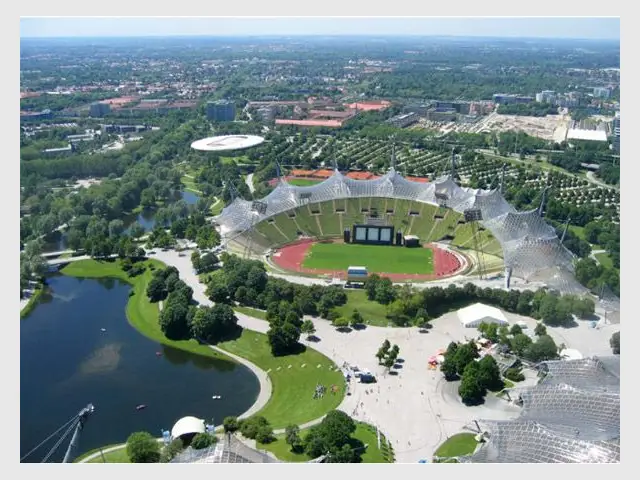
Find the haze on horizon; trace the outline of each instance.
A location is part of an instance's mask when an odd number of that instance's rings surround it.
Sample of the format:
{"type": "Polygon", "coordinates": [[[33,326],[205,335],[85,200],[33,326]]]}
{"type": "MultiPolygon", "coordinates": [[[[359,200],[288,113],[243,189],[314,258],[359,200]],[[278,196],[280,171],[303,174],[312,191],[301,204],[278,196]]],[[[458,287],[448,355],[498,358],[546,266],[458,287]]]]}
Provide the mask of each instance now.
{"type": "Polygon", "coordinates": [[[20,18],[20,38],[86,37],[217,36],[334,36],[338,35],[403,36],[434,36],[571,39],[620,40],[620,19],[611,17],[569,18],[564,17],[542,18],[525,17],[499,18],[461,18],[457,17],[439,18],[325,18],[319,17],[237,18],[203,17],[198,18],[170,17],[141,18],[137,17],[58,17],[54,18],[40,17],[20,18]]]}

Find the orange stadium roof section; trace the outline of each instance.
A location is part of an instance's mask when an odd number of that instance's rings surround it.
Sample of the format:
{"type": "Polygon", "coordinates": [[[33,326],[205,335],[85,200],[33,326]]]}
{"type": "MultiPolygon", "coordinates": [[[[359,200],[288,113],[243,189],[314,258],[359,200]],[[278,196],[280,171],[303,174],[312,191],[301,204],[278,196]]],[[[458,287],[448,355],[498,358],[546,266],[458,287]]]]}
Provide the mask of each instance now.
{"type": "Polygon", "coordinates": [[[313,174],[314,177],[323,178],[328,178],[332,176],[334,172],[332,170],[326,169],[322,169],[315,171],[313,174]]]}
{"type": "Polygon", "coordinates": [[[347,172],[346,177],[356,180],[367,180],[375,178],[378,178],[373,173],[367,172],[353,171],[355,172],[347,172]]]}
{"type": "Polygon", "coordinates": [[[420,183],[429,183],[429,179],[426,177],[414,177],[406,176],[405,178],[410,181],[420,183]]]}
{"type": "Polygon", "coordinates": [[[327,127],[341,127],[343,122],[336,120],[300,120],[280,119],[276,119],[275,122],[277,124],[307,126],[314,127],[312,126],[327,127]]]}

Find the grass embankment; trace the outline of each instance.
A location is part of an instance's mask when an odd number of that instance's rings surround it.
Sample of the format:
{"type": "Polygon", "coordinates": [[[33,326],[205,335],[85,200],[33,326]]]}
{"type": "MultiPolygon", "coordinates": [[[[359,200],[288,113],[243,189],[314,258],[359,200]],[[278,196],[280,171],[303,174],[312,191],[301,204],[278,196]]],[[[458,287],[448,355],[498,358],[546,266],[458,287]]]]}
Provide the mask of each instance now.
{"type": "Polygon", "coordinates": [[[126,444],[111,444],[87,451],[73,460],[73,463],[80,463],[85,458],[93,454],[102,450],[103,451],[112,447],[122,447],[108,453],[104,453],[104,460],[101,454],[86,463],[131,463],[126,453],[126,444]]]}
{"type": "Polygon", "coordinates": [[[234,307],[234,311],[259,319],[266,320],[266,312],[261,310],[255,309],[250,307],[246,307],[238,306],[239,307],[234,307]]]}
{"type": "Polygon", "coordinates": [[[386,306],[374,301],[369,301],[365,290],[345,290],[348,298],[347,304],[334,308],[340,315],[349,318],[356,308],[364,319],[366,324],[376,326],[388,327],[391,323],[386,317],[386,306]]]}
{"type": "MultiPolygon", "coordinates": [[[[356,422],[356,430],[353,435],[354,438],[360,441],[363,445],[367,445],[366,450],[361,455],[362,463],[393,463],[394,459],[392,450],[385,437],[381,434],[381,449],[378,448],[376,431],[374,427],[366,423],[356,422]]],[[[313,459],[304,453],[296,453],[292,452],[290,446],[286,443],[284,434],[278,434],[274,442],[267,444],[257,444],[258,448],[271,452],[279,459],[288,462],[307,462],[313,459]]],[[[300,432],[300,437],[303,438],[308,434],[309,429],[305,429],[300,432]]]]}
{"type": "Polygon", "coordinates": [[[455,457],[468,455],[472,454],[475,450],[477,443],[475,439],[475,434],[471,433],[460,433],[455,435],[454,435],[440,445],[434,454],[434,457],[455,457]]]}
{"type": "Polygon", "coordinates": [[[365,265],[370,273],[375,273],[433,274],[433,255],[431,249],[421,248],[396,248],[391,251],[388,246],[335,243],[316,243],[311,247],[303,263],[303,267],[313,269],[345,270],[352,265],[365,265]]]}
{"type": "Polygon", "coordinates": [[[20,318],[26,317],[35,307],[38,304],[40,296],[45,292],[46,286],[39,284],[37,288],[35,288],[33,293],[25,306],[20,312],[20,318]]]}
{"type": "MultiPolygon", "coordinates": [[[[241,336],[235,340],[219,343],[219,347],[229,352],[245,358],[267,372],[272,382],[272,395],[265,407],[256,414],[267,417],[274,429],[283,428],[290,423],[303,424],[321,417],[338,406],[344,397],[344,380],[342,374],[331,360],[318,352],[308,348],[300,354],[273,358],[266,335],[243,329],[241,336]],[[313,399],[313,394],[317,383],[324,384],[329,391],[331,385],[338,385],[341,389],[334,395],[328,393],[321,399],[313,399]]],[[[158,305],[149,301],[146,295],[146,288],[153,275],[149,268],[141,275],[130,279],[120,267],[120,261],[108,262],[101,262],[94,260],[84,260],[70,264],[62,270],[65,275],[94,278],[106,277],[117,278],[133,285],[133,293],[127,305],[126,312],[129,322],[144,335],[158,342],[196,354],[205,356],[231,360],[205,345],[200,345],[194,340],[175,341],[167,339],[162,332],[158,323],[158,305]]],[[[157,260],[144,260],[145,265],[163,269],[165,265],[157,260]]]]}

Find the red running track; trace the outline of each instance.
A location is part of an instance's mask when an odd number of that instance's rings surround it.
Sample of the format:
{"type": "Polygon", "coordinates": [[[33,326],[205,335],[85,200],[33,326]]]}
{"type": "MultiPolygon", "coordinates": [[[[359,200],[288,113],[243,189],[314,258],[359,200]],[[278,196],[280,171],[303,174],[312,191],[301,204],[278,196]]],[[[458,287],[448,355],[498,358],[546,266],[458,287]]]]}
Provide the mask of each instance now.
{"type": "MultiPolygon", "coordinates": [[[[303,239],[285,246],[279,249],[272,255],[272,259],[277,266],[285,270],[300,273],[322,275],[330,275],[336,278],[344,278],[346,271],[341,271],[303,268],[303,263],[307,253],[315,241],[312,239],[303,239]]],[[[450,251],[440,248],[435,245],[429,244],[424,247],[429,248],[433,251],[434,270],[434,274],[404,274],[377,272],[379,275],[387,277],[394,281],[419,280],[424,281],[444,278],[452,276],[459,272],[463,266],[457,256],[450,251]]]]}

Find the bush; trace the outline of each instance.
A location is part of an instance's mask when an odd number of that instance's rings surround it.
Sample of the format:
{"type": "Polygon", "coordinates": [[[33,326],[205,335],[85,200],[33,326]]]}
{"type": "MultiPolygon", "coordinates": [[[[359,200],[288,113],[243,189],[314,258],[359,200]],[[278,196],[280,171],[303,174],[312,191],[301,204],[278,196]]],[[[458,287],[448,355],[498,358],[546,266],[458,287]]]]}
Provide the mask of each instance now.
{"type": "Polygon", "coordinates": [[[255,440],[260,443],[265,444],[269,443],[275,440],[275,437],[273,433],[273,430],[270,425],[262,425],[257,428],[257,431],[255,436],[255,440]]]}
{"type": "Polygon", "coordinates": [[[164,447],[161,454],[160,461],[162,463],[168,463],[178,454],[184,449],[184,445],[181,439],[179,438],[173,440],[170,444],[164,447]]]}
{"type": "Polygon", "coordinates": [[[197,433],[193,438],[191,443],[191,447],[197,450],[206,448],[212,445],[217,442],[217,437],[208,433],[197,433]]]}
{"type": "Polygon", "coordinates": [[[126,444],[126,453],[132,463],[157,463],[160,459],[160,445],[156,439],[152,435],[147,432],[134,432],[128,438],[126,444]]]}
{"type": "Polygon", "coordinates": [[[507,369],[504,375],[507,379],[512,381],[515,382],[519,382],[524,380],[525,378],[524,374],[520,371],[522,370],[518,368],[510,368],[508,369],[507,369]]]}
{"type": "Polygon", "coordinates": [[[610,345],[614,354],[620,354],[620,332],[618,331],[613,334],[610,339],[610,345]]]}
{"type": "Polygon", "coordinates": [[[265,427],[270,427],[269,422],[263,417],[259,416],[255,416],[244,420],[240,422],[240,431],[243,436],[250,439],[256,439],[261,429],[265,427]]]}
{"type": "Polygon", "coordinates": [[[233,416],[229,416],[224,418],[223,423],[223,427],[225,432],[228,433],[232,433],[236,431],[240,428],[240,425],[238,420],[237,417],[233,416]]]}

